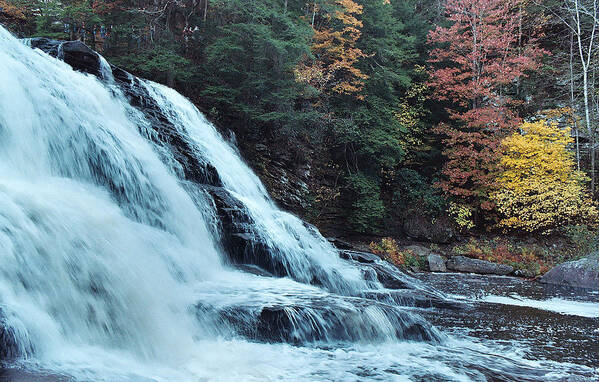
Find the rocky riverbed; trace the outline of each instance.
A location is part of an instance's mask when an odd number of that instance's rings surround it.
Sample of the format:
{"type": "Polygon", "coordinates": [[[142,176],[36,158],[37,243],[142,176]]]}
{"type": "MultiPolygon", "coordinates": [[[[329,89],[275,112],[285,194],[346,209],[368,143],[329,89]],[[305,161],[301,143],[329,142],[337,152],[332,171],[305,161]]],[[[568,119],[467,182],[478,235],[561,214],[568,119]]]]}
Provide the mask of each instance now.
{"type": "Polygon", "coordinates": [[[510,277],[452,273],[421,273],[416,276],[426,283],[444,292],[453,299],[464,302],[466,309],[446,310],[441,315],[427,312],[423,314],[437,326],[458,337],[475,337],[483,341],[491,340],[503,344],[509,348],[519,348],[523,357],[532,359],[575,363],[599,371],[599,290],[568,288],[510,277]]]}

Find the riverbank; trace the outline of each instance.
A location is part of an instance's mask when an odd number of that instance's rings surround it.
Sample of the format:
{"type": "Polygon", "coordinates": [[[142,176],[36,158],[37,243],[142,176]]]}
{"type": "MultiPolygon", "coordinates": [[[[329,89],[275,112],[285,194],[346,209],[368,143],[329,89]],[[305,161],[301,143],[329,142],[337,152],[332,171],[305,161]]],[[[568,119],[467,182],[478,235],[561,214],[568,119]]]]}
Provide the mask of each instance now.
{"type": "Polygon", "coordinates": [[[596,233],[585,229],[573,227],[566,234],[543,237],[518,237],[503,235],[469,236],[451,243],[441,244],[415,241],[408,238],[372,237],[367,236],[338,239],[330,239],[333,244],[341,248],[372,252],[403,269],[413,272],[440,271],[458,271],[487,274],[510,275],[530,279],[538,278],[557,265],[580,259],[597,250],[598,244],[596,233]],[[447,269],[437,266],[441,261],[447,265],[447,269]],[[482,262],[493,263],[494,267],[482,262]],[[480,267],[479,271],[471,267],[480,267]]]}

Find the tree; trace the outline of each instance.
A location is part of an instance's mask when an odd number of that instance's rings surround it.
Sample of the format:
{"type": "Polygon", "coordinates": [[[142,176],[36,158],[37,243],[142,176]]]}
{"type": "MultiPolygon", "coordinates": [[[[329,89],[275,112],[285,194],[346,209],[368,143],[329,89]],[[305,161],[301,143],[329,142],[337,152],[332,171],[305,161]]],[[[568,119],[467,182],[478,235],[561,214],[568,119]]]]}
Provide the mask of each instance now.
{"type": "Polygon", "coordinates": [[[533,37],[524,38],[519,34],[523,8],[519,6],[519,0],[448,0],[446,7],[447,21],[451,23],[450,27],[438,26],[429,33],[429,43],[436,44],[430,55],[431,68],[429,85],[433,88],[435,98],[448,104],[447,111],[453,123],[439,125],[436,131],[444,137],[446,163],[443,169],[444,178],[439,184],[445,193],[461,203],[480,209],[492,209],[488,194],[491,188],[500,140],[517,126],[520,120],[514,109],[517,103],[511,96],[515,86],[529,72],[538,68],[544,51],[538,47],[533,37]]]}
{"type": "Polygon", "coordinates": [[[560,128],[557,123],[542,120],[535,122],[525,123],[520,126],[520,130],[505,138],[502,143],[503,154],[500,161],[501,171],[497,181],[498,189],[490,194],[501,216],[500,226],[506,229],[527,232],[537,232],[548,233],[562,226],[580,223],[586,223],[597,218],[597,212],[586,192],[584,183],[589,179],[582,172],[577,170],[574,157],[567,147],[573,143],[569,127],[560,128]]]}
{"type": "MultiPolygon", "coordinates": [[[[592,108],[589,100],[594,91],[589,77],[595,57],[596,43],[595,39],[599,22],[599,5],[597,0],[565,0],[564,4],[565,12],[564,17],[560,17],[575,39],[576,55],[581,68],[585,123],[590,142],[590,155],[591,193],[594,194],[596,181],[595,160],[595,132],[592,126],[591,119],[592,108]]],[[[573,83],[572,85],[572,99],[573,97],[573,83]]]]}
{"type": "Polygon", "coordinates": [[[315,87],[322,92],[352,95],[360,99],[364,97],[360,93],[363,87],[363,82],[367,77],[356,65],[361,58],[365,57],[364,53],[355,45],[362,34],[361,30],[363,23],[357,17],[363,13],[363,7],[352,0],[334,0],[332,11],[321,15],[321,25],[316,25],[315,20],[318,8],[315,2],[313,6],[312,26],[314,30],[313,43],[311,48],[316,60],[301,63],[295,70],[298,81],[308,83],[315,87]]]}

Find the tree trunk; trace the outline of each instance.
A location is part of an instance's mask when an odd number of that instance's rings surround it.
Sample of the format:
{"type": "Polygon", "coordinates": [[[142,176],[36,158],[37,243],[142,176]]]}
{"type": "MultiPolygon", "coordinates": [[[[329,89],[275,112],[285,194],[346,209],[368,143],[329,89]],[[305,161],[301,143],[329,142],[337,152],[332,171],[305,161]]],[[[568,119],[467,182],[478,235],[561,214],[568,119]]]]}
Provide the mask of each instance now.
{"type": "Polygon", "coordinates": [[[577,170],[581,171],[580,170],[580,152],[579,139],[578,122],[574,114],[575,107],[574,86],[573,64],[574,54],[574,40],[573,42],[574,35],[572,31],[570,34],[570,58],[569,62],[570,80],[570,100],[573,118],[576,140],[576,150],[577,170]]]}
{"type": "Polygon", "coordinates": [[[590,146],[591,167],[590,171],[591,173],[591,192],[594,196],[595,186],[595,141],[590,119],[589,99],[588,80],[588,69],[586,66],[583,70],[583,92],[585,112],[585,120],[589,136],[590,146]]]}
{"type": "Polygon", "coordinates": [[[581,12],[579,8],[578,0],[574,0],[575,10],[574,18],[577,38],[577,43],[582,67],[583,81],[583,94],[585,113],[585,121],[590,143],[590,157],[591,161],[590,165],[591,179],[591,193],[594,199],[596,178],[595,169],[595,135],[591,124],[589,100],[589,84],[588,78],[589,68],[591,64],[592,52],[594,45],[594,39],[597,23],[597,1],[594,0],[593,4],[594,8],[593,9],[594,13],[592,23],[593,23],[588,45],[588,49],[586,53],[586,59],[583,47],[581,12]]]}

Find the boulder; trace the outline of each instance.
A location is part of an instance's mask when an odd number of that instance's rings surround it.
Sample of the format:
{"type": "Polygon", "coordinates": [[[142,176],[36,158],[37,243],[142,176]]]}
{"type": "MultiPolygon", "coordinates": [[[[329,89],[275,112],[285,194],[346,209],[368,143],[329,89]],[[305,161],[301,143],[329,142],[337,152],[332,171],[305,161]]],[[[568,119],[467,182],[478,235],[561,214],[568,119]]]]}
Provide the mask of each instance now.
{"type": "Polygon", "coordinates": [[[416,212],[414,212],[407,215],[404,219],[402,227],[405,234],[414,240],[442,244],[450,243],[455,240],[456,234],[452,223],[449,218],[445,217],[432,218],[416,212]]]}
{"type": "Polygon", "coordinates": [[[364,269],[364,267],[368,268],[374,279],[378,280],[382,284],[384,288],[391,289],[409,289],[410,287],[406,282],[405,275],[395,266],[382,259],[377,255],[372,253],[346,250],[339,250],[340,257],[350,261],[364,269]]]}
{"type": "Polygon", "coordinates": [[[565,262],[553,268],[543,276],[540,278],[540,282],[548,284],[554,284],[566,286],[599,290],[599,253],[595,253],[594,255],[580,259],[581,260],[565,262]]]}
{"type": "Polygon", "coordinates": [[[328,237],[327,240],[330,243],[338,249],[343,250],[349,250],[353,249],[353,245],[350,243],[341,239],[334,237],[328,237]]]}
{"type": "Polygon", "coordinates": [[[9,321],[4,311],[0,308],[0,362],[9,361],[24,356],[32,352],[33,347],[29,342],[24,344],[19,342],[19,337],[16,330],[10,326],[9,321]]]}
{"type": "Polygon", "coordinates": [[[511,274],[514,270],[512,266],[494,263],[488,261],[469,258],[462,256],[453,256],[446,262],[447,269],[460,272],[483,274],[506,275],[511,274]]]}
{"type": "Polygon", "coordinates": [[[421,256],[419,257],[424,257],[428,256],[431,252],[430,249],[420,245],[410,245],[403,248],[406,250],[412,251],[415,255],[421,256]]]}
{"type": "Polygon", "coordinates": [[[445,272],[447,271],[446,262],[441,256],[437,254],[432,253],[427,256],[428,265],[431,272],[445,272]]]}
{"type": "Polygon", "coordinates": [[[43,38],[34,38],[29,41],[32,48],[38,48],[47,53],[62,60],[71,66],[76,70],[92,74],[99,77],[101,76],[101,69],[100,56],[81,41],[69,41],[65,42],[43,38]]]}

